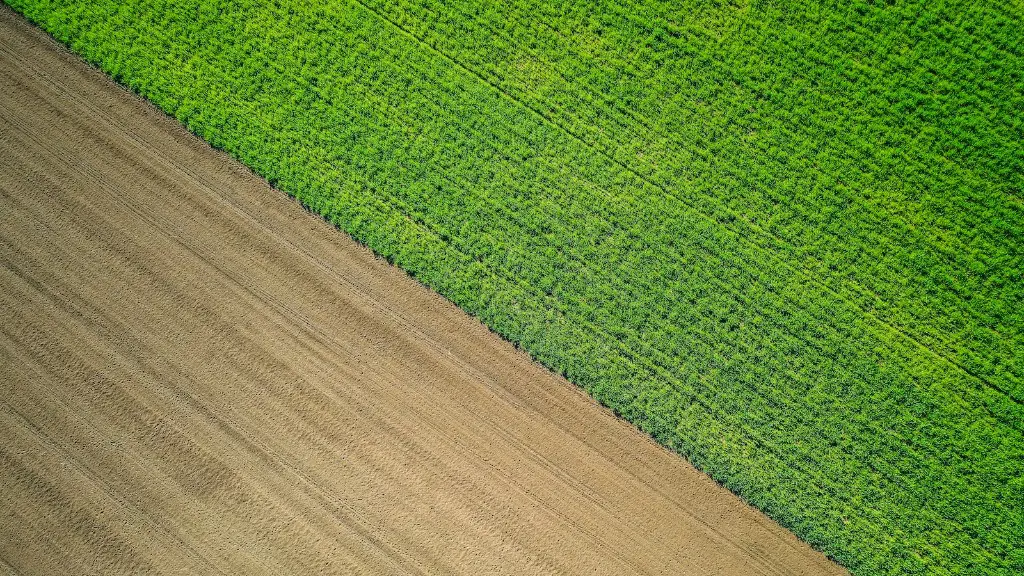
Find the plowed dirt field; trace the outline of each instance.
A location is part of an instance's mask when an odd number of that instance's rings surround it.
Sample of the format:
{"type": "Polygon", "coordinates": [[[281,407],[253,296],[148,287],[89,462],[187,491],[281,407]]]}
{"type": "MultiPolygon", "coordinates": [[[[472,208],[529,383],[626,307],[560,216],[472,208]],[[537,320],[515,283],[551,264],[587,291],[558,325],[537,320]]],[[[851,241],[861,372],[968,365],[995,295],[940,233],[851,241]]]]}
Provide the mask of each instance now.
{"type": "Polygon", "coordinates": [[[366,250],[69,53],[5,8],[0,8],[0,567],[16,574],[323,574],[841,574],[843,570],[685,463],[603,409],[566,381],[546,371],[476,321],[366,250]]]}

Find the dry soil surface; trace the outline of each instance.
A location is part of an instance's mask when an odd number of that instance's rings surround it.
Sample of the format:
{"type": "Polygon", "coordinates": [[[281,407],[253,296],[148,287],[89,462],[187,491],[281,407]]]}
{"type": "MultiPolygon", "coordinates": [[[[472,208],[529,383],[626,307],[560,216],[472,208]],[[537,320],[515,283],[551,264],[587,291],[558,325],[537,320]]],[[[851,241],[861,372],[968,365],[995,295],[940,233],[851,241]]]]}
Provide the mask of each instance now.
{"type": "Polygon", "coordinates": [[[691,467],[600,407],[571,384],[549,373],[470,317],[386,263],[61,48],[4,7],[0,12],[0,570],[18,574],[291,574],[841,574],[840,568],[691,467]]]}

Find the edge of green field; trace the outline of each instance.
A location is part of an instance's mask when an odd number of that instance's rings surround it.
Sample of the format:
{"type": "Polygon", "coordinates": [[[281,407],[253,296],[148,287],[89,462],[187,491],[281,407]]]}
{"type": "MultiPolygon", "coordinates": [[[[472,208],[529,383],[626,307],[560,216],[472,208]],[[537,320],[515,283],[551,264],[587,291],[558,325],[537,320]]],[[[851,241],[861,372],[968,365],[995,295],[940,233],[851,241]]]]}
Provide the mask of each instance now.
{"type": "Polygon", "coordinates": [[[1024,113],[1024,21],[1014,8],[980,3],[727,4],[695,2],[686,8],[641,1],[579,9],[556,2],[329,1],[313,6],[291,0],[266,3],[5,0],[76,52],[290,195],[531,354],[857,575],[1024,573],[1024,113]]]}

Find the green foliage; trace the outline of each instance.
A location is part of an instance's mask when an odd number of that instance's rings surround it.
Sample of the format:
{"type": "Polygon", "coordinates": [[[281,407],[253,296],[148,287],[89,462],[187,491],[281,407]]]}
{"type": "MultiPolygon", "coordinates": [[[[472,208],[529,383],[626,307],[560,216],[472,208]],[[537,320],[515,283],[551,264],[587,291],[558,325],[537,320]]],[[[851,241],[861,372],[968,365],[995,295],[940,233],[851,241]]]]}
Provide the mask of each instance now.
{"type": "Polygon", "coordinates": [[[325,1],[86,1],[6,0],[68,46],[475,316],[858,574],[1024,574],[1024,23],[1013,3],[713,2],[604,4],[411,0],[325,1]]]}

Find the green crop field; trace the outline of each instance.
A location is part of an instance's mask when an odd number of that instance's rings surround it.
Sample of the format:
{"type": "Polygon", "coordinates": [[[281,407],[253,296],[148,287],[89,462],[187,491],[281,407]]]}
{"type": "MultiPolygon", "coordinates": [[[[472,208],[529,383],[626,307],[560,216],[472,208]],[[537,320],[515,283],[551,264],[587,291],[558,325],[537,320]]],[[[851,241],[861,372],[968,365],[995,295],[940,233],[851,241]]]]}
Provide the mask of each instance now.
{"type": "Polygon", "coordinates": [[[728,2],[623,0],[593,5],[556,0],[245,1],[5,0],[77,52],[479,319],[857,574],[1024,574],[1024,9],[1019,2],[728,2]]]}

